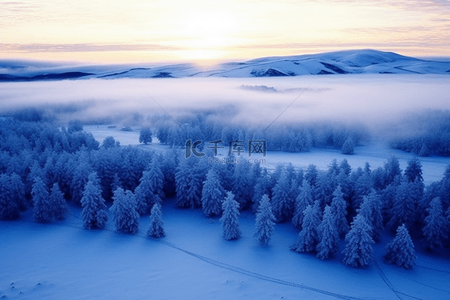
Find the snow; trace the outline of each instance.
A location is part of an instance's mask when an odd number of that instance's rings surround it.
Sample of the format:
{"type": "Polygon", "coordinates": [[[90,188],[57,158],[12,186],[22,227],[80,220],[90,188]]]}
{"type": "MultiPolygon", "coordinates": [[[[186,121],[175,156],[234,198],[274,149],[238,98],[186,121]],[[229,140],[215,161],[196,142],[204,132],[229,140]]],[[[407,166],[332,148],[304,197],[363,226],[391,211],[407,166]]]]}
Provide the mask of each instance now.
{"type": "Polygon", "coordinates": [[[125,78],[194,77],[232,77],[236,78],[266,76],[265,72],[271,69],[288,76],[308,75],[348,73],[357,74],[391,73],[396,74],[412,73],[429,74],[446,74],[450,69],[450,63],[446,59],[434,60],[426,60],[403,56],[395,53],[366,49],[361,49],[295,56],[275,57],[265,57],[242,62],[233,62],[223,63],[207,68],[191,63],[185,63],[162,65],[143,63],[139,65],[129,65],[96,66],[69,64],[52,64],[29,61],[16,61],[0,60],[0,69],[5,76],[4,81],[9,76],[22,76],[26,77],[39,75],[58,74],[66,72],[83,72],[91,74],[83,77],[83,79],[94,78],[106,78],[110,79],[125,78]]]}
{"type": "MultiPolygon", "coordinates": [[[[355,299],[398,299],[397,295],[403,299],[408,299],[404,294],[423,299],[443,299],[449,297],[450,264],[448,254],[443,252],[427,253],[419,247],[415,248],[418,254],[417,265],[410,272],[381,262],[385,243],[394,237],[390,234],[384,234],[382,244],[375,244],[375,257],[379,267],[373,262],[364,270],[347,267],[341,263],[342,256],[339,252],[336,258],[322,262],[311,254],[298,254],[289,250],[289,245],[296,240],[298,232],[289,224],[277,224],[268,247],[259,246],[253,235],[254,231],[254,215],[248,212],[241,213],[240,225],[243,235],[239,240],[230,242],[223,239],[219,218],[207,219],[200,209],[176,209],[174,199],[169,199],[162,204],[167,237],[160,239],[146,238],[146,231],[150,223],[149,216],[140,217],[140,231],[135,235],[120,234],[116,232],[112,221],[108,221],[105,230],[85,230],[79,217],[81,209],[71,206],[68,219],[52,224],[39,224],[33,221],[30,212],[24,213],[18,221],[1,221],[0,238],[3,242],[0,261],[0,297],[4,295],[9,299],[140,299],[144,298],[161,299],[355,299]]],[[[341,252],[345,245],[341,242],[341,252]]]]}

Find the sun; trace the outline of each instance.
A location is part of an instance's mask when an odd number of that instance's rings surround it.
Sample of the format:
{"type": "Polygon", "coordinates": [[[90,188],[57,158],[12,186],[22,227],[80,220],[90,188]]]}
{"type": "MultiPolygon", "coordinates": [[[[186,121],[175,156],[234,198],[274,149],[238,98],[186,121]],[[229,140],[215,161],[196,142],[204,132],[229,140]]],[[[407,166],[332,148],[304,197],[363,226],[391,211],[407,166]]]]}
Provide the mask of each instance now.
{"type": "Polygon", "coordinates": [[[215,60],[219,59],[225,56],[227,52],[232,46],[236,44],[237,40],[235,36],[238,31],[238,25],[234,18],[233,14],[211,10],[192,10],[185,13],[180,21],[180,35],[183,38],[177,43],[180,48],[179,55],[185,59],[200,61],[215,60]]]}

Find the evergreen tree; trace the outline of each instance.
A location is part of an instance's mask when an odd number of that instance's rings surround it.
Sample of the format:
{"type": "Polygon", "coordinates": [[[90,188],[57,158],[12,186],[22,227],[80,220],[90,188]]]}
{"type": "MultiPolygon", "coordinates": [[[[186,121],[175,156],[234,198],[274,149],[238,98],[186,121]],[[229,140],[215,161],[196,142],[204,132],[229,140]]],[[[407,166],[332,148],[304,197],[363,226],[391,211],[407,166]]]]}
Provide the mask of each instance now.
{"type": "Polygon", "coordinates": [[[64,219],[67,213],[68,209],[67,203],[59,187],[58,183],[54,182],[50,195],[50,199],[51,215],[58,220],[60,220],[64,219]]]}
{"type": "Polygon", "coordinates": [[[319,233],[320,241],[316,248],[317,253],[317,257],[323,260],[333,256],[337,252],[339,248],[339,233],[336,227],[336,223],[335,218],[332,214],[331,208],[327,205],[324,210],[323,219],[318,229],[319,233]]]}
{"type": "Polygon", "coordinates": [[[271,239],[272,233],[274,229],[274,222],[275,218],[272,212],[270,201],[268,195],[264,194],[262,198],[256,214],[256,231],[254,235],[258,240],[261,245],[267,245],[271,239]]]}
{"type": "Polygon", "coordinates": [[[401,171],[398,159],[394,156],[393,156],[389,158],[387,164],[386,162],[384,166],[385,176],[385,186],[386,186],[392,183],[397,176],[401,176],[402,171],[401,171]]]}
{"type": "Polygon", "coordinates": [[[150,128],[142,128],[140,132],[139,141],[139,143],[145,143],[143,144],[151,143],[152,141],[152,132],[150,128]]]}
{"type": "Polygon", "coordinates": [[[405,180],[403,180],[396,190],[394,196],[392,209],[390,211],[390,220],[387,225],[392,229],[390,230],[395,230],[399,226],[404,223],[406,227],[410,227],[414,223],[416,215],[416,203],[414,203],[414,197],[411,193],[410,184],[405,180]]]}
{"type": "Polygon", "coordinates": [[[114,200],[113,204],[110,209],[113,213],[113,217],[115,222],[116,230],[120,232],[133,234],[137,232],[139,227],[139,215],[136,211],[136,205],[134,196],[132,192],[128,190],[124,192],[123,188],[118,188],[114,193],[113,200],[114,200]]]}
{"type": "Polygon", "coordinates": [[[277,222],[282,222],[292,217],[294,204],[291,198],[289,183],[287,181],[287,176],[285,171],[283,171],[280,176],[278,182],[273,189],[272,203],[274,216],[277,222]]]}
{"type": "Polygon", "coordinates": [[[333,190],[334,190],[330,178],[325,172],[321,172],[317,177],[316,186],[313,192],[314,198],[314,200],[319,202],[321,211],[326,205],[327,205],[331,203],[333,190]]]}
{"type": "Polygon", "coordinates": [[[348,222],[346,218],[347,212],[346,208],[347,204],[344,199],[342,191],[339,185],[333,193],[333,199],[330,207],[331,213],[335,220],[335,226],[340,236],[343,236],[347,234],[349,230],[348,222]]]}
{"type": "Polygon", "coordinates": [[[347,176],[349,176],[351,172],[351,168],[347,160],[348,159],[343,159],[340,164],[339,167],[341,171],[342,172],[347,176]]]}
{"type": "Polygon", "coordinates": [[[82,160],[76,168],[74,172],[73,178],[72,180],[71,187],[72,201],[76,204],[81,204],[81,200],[83,196],[83,191],[85,190],[85,186],[87,183],[89,178],[88,178],[91,172],[91,169],[87,162],[82,160]]]}
{"type": "Polygon", "coordinates": [[[297,242],[291,246],[291,250],[299,253],[302,252],[311,252],[316,250],[316,247],[319,241],[319,234],[318,229],[321,223],[319,203],[317,200],[314,204],[314,206],[308,205],[304,212],[304,217],[302,225],[302,229],[299,234],[297,242]]]}
{"type": "Polygon", "coordinates": [[[358,211],[358,213],[362,215],[371,229],[370,231],[372,239],[375,241],[379,241],[383,227],[382,204],[380,198],[373,189],[369,195],[364,197],[363,203],[358,211]]]}
{"type": "Polygon", "coordinates": [[[105,202],[102,196],[102,193],[98,177],[96,172],[92,172],[88,177],[88,181],[84,189],[83,195],[81,199],[81,204],[83,208],[81,216],[82,218],[84,227],[88,229],[97,228],[103,228],[105,225],[107,220],[106,207],[105,202]]]}
{"type": "Polygon", "coordinates": [[[216,215],[220,215],[222,212],[222,201],[225,195],[225,191],[221,185],[217,174],[215,168],[211,168],[208,172],[203,188],[202,193],[202,206],[204,214],[208,217],[216,215]]]}
{"type": "Polygon", "coordinates": [[[345,142],[344,143],[341,150],[342,154],[349,155],[354,154],[354,143],[353,138],[349,136],[345,142]]]}
{"type": "Polygon", "coordinates": [[[428,215],[425,219],[425,225],[423,228],[423,233],[425,237],[429,249],[440,248],[444,246],[444,242],[448,239],[448,224],[447,220],[444,215],[442,206],[440,198],[437,197],[432,200],[428,209],[427,208],[428,215]]]}
{"type": "Polygon", "coordinates": [[[261,174],[261,176],[257,179],[256,184],[254,187],[254,191],[252,199],[253,204],[252,208],[255,213],[258,209],[260,202],[261,199],[264,194],[267,194],[270,198],[272,194],[270,189],[271,183],[270,184],[271,179],[267,173],[267,169],[264,169],[261,174]]]}
{"type": "Polygon", "coordinates": [[[299,188],[300,192],[296,199],[295,204],[295,208],[294,215],[292,221],[293,225],[298,228],[300,229],[302,226],[304,216],[304,212],[307,206],[309,205],[313,205],[313,201],[311,191],[311,187],[309,183],[305,178],[304,180],[301,188],[299,188]]]}
{"type": "Polygon", "coordinates": [[[307,169],[306,173],[305,173],[304,177],[309,183],[311,187],[312,188],[314,188],[316,186],[316,182],[318,174],[317,168],[315,165],[311,164],[310,164],[307,169]]]}
{"type": "Polygon", "coordinates": [[[409,161],[408,160],[408,165],[406,169],[405,170],[405,175],[408,181],[409,182],[413,182],[417,180],[422,181],[423,181],[422,173],[422,166],[419,160],[415,157],[414,158],[409,161]]]}
{"type": "Polygon", "coordinates": [[[344,256],[343,262],[347,265],[354,267],[360,267],[364,268],[368,266],[371,259],[373,259],[373,250],[372,245],[374,242],[370,235],[370,227],[363,216],[358,214],[352,223],[351,229],[345,238],[346,244],[345,248],[343,252],[344,256]]]}
{"type": "Polygon", "coordinates": [[[33,206],[34,204],[33,212],[34,218],[39,222],[50,222],[52,219],[52,210],[51,206],[49,199],[49,194],[45,185],[41,178],[37,177],[33,186],[32,192],[33,206]]]}
{"type": "Polygon", "coordinates": [[[27,208],[27,203],[25,195],[25,186],[22,181],[21,177],[15,173],[11,173],[13,174],[10,177],[10,191],[15,203],[16,203],[20,211],[25,211],[27,208]]]}
{"type": "Polygon", "coordinates": [[[177,201],[176,203],[178,207],[186,208],[191,207],[200,207],[201,205],[202,182],[201,176],[202,175],[195,171],[196,163],[194,159],[186,159],[181,161],[178,171],[175,176],[176,182],[177,201]]]}
{"type": "Polygon", "coordinates": [[[386,246],[386,253],[384,258],[386,263],[390,264],[394,264],[403,268],[408,269],[412,268],[415,263],[415,259],[417,258],[415,254],[414,245],[411,239],[408,231],[405,225],[403,224],[398,227],[396,236],[391,243],[386,246]]]}
{"type": "Polygon", "coordinates": [[[151,214],[150,216],[151,220],[150,227],[147,232],[148,236],[156,238],[160,238],[165,236],[165,232],[163,227],[164,223],[162,217],[162,210],[160,202],[156,202],[153,206],[151,210],[151,214]]]}
{"type": "Polygon", "coordinates": [[[229,240],[237,239],[241,236],[241,232],[239,228],[239,204],[235,199],[234,201],[234,196],[232,192],[227,192],[227,195],[224,201],[222,206],[223,210],[223,214],[220,221],[222,223],[224,239],[229,240]]]}
{"type": "Polygon", "coordinates": [[[14,194],[12,193],[10,177],[6,174],[2,174],[0,177],[0,219],[14,219],[18,217],[20,212],[19,210],[19,206],[14,198],[14,194]]]}
{"type": "Polygon", "coordinates": [[[250,170],[251,165],[246,162],[240,162],[235,166],[233,180],[232,192],[234,195],[236,200],[239,204],[240,209],[244,209],[251,205],[253,190],[251,174],[252,176],[251,169],[250,170]]]}

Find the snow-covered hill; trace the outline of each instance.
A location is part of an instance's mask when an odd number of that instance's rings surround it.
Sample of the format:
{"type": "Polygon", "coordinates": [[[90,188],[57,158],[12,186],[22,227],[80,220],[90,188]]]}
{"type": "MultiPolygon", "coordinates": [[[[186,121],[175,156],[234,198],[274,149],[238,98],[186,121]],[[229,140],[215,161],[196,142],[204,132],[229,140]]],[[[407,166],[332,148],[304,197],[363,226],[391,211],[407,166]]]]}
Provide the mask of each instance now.
{"type": "Polygon", "coordinates": [[[87,66],[71,65],[39,64],[27,62],[9,61],[0,61],[0,81],[27,81],[90,78],[103,78],[107,79],[124,78],[211,77],[231,77],[235,78],[315,75],[350,74],[450,74],[450,61],[427,60],[404,56],[395,53],[372,50],[349,50],[343,51],[306,55],[279,57],[269,57],[240,62],[230,62],[217,65],[209,68],[201,67],[195,64],[180,64],[144,66],[129,65],[87,66]]]}

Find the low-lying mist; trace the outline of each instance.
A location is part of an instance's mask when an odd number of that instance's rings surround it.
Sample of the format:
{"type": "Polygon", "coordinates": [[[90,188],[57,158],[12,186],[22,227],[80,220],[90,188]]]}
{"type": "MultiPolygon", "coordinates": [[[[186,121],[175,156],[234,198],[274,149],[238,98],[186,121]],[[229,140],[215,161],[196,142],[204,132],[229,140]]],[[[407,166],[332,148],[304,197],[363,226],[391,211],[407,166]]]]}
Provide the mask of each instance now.
{"type": "Polygon", "coordinates": [[[136,126],[143,125],[150,115],[168,115],[177,120],[183,117],[194,116],[200,112],[212,119],[234,125],[267,128],[275,119],[277,124],[288,124],[330,121],[348,124],[362,124],[370,128],[372,132],[389,132],[395,122],[409,114],[431,109],[450,110],[450,76],[428,75],[382,75],[305,76],[274,78],[195,78],[87,80],[5,83],[0,83],[0,114],[7,115],[19,111],[38,115],[42,118],[64,124],[73,119],[79,119],[87,123],[116,123],[136,126]]]}

